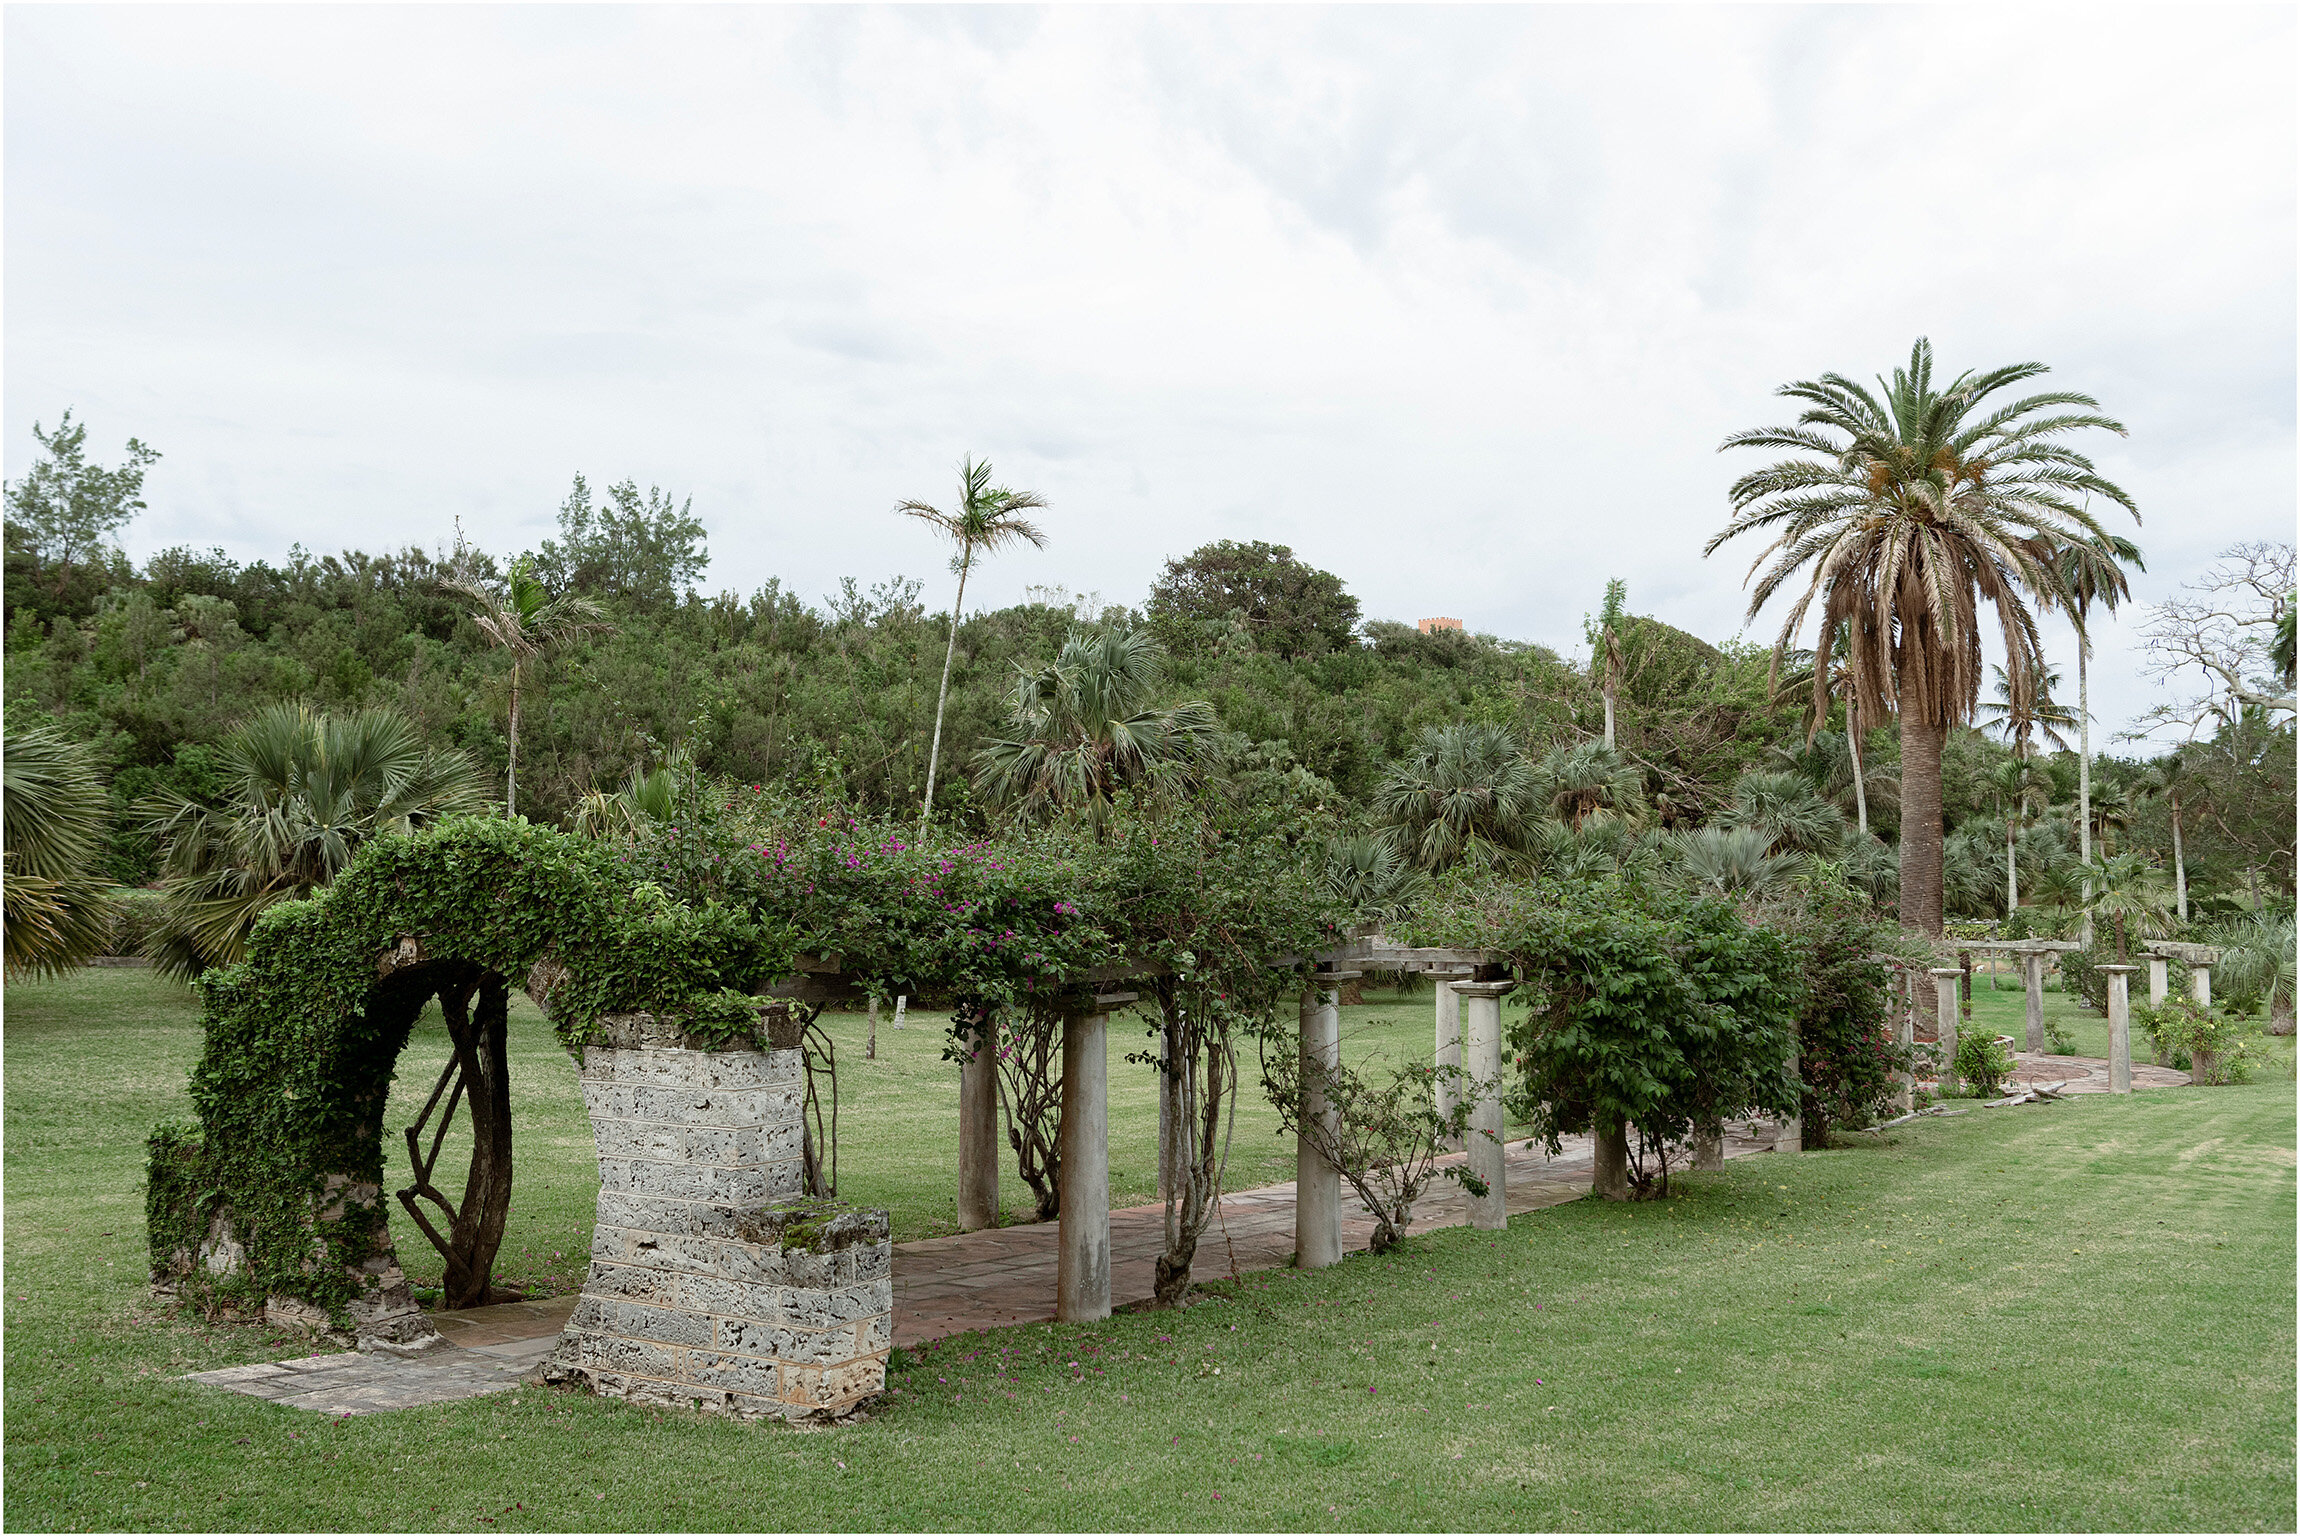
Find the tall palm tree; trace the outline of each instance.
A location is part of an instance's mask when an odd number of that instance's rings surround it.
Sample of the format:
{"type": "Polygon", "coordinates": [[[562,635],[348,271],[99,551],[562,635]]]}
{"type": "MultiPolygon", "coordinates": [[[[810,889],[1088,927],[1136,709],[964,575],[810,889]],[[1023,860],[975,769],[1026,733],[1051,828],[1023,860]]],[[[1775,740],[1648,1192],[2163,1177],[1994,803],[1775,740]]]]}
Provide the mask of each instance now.
{"type": "Polygon", "coordinates": [[[1993,698],[1982,701],[1975,709],[1976,721],[1999,732],[2012,746],[2017,757],[2025,759],[2033,755],[2032,737],[2040,733],[2058,751],[2070,750],[2066,733],[2079,727],[2078,715],[2055,701],[2050,695],[2061,679],[2059,671],[2045,668],[2039,670],[2031,697],[2024,704],[2016,701],[2009,677],[2001,665],[1990,664],[1996,681],[1993,698]]]}
{"type": "Polygon", "coordinates": [[[1537,813],[1538,780],[1513,734],[1505,727],[1487,722],[1426,727],[1411,751],[1389,768],[1375,794],[1375,806],[1386,825],[1385,836],[1404,858],[1420,870],[1438,871],[1466,861],[1475,869],[1514,865],[1526,849],[1529,828],[1537,813]]]}
{"type": "Polygon", "coordinates": [[[1163,679],[1163,657],[1147,631],[1114,625],[1101,631],[1071,631],[1052,664],[1019,669],[1010,697],[1007,735],[992,739],[974,758],[976,787],[988,800],[1036,818],[1076,810],[1099,830],[1119,789],[1147,782],[1160,768],[1190,768],[1205,760],[1218,730],[1212,706],[1200,700],[1155,707],[1150,704],[1163,679]]]}
{"type": "MultiPolygon", "coordinates": [[[[2129,828],[2135,812],[2135,795],[2130,787],[2111,782],[2097,790],[2092,799],[2090,822],[2092,836],[2098,841],[2101,854],[2105,855],[2112,847],[2111,833],[2129,828]]],[[[2080,849],[2080,860],[2090,860],[2080,849]]]]}
{"type": "MultiPolygon", "coordinates": [[[[2139,516],[2131,498],[2058,437],[2087,427],[2125,433],[2088,395],[2054,390],[1998,404],[1999,393],[2048,371],[2038,362],[1965,373],[1937,387],[1929,342],[1919,339],[1906,366],[1872,390],[1836,373],[1783,386],[1777,394],[1807,403],[1797,424],[1733,433],[1722,446],[1789,450],[1791,456],[1741,477],[1730,490],[1734,517],[1704,548],[1708,554],[1743,533],[1766,529],[1774,537],[1752,567],[1751,616],[1802,572],[1808,574],[1776,641],[1776,673],[1817,604],[1820,629],[1814,650],[1825,655],[1844,633],[1853,670],[1852,693],[1864,718],[1899,717],[1902,739],[1901,922],[1931,935],[1943,931],[1941,753],[1949,726],[1970,718],[1982,687],[1982,603],[1993,607],[2011,687],[2024,706],[2034,689],[2041,652],[2029,600],[2058,601],[2063,591],[2054,554],[2064,544],[2107,537],[2083,499],[2095,493],[2139,516]]],[[[1827,709],[1828,669],[1815,669],[1815,713],[1827,709]]]]}
{"type": "MultiPolygon", "coordinates": [[[[2090,652],[2089,619],[2094,608],[2113,614],[2130,592],[2126,566],[2145,571],[2141,552],[2133,542],[2115,534],[2064,544],[2053,554],[2063,603],[2077,633],[2079,752],[2078,812],[2079,862],[2091,861],[2091,767],[2088,665],[2090,652]]],[[[2092,941],[2089,902],[2084,909],[2082,938],[2088,947],[2092,941]]]]}
{"type": "Polygon", "coordinates": [[[477,604],[472,618],[491,646],[505,650],[512,659],[508,715],[508,758],[505,816],[515,816],[522,687],[525,670],[580,638],[613,632],[598,603],[576,594],[551,597],[524,558],[514,564],[501,591],[459,577],[444,584],[477,604]]]}
{"type": "Polygon", "coordinates": [[[974,561],[1018,540],[1042,549],[1046,541],[1043,532],[1018,514],[1047,506],[1039,495],[991,485],[991,464],[966,457],[961,466],[960,499],[948,512],[911,499],[898,503],[895,512],[929,523],[943,533],[957,548],[951,562],[958,578],[938,697],[921,822],[922,838],[930,821],[956,633],[962,615],[965,586],[974,561]]]}
{"type": "Polygon", "coordinates": [[[86,748],[49,729],[8,733],[0,757],[0,889],[4,896],[4,945],[6,974],[37,976],[65,971],[102,952],[111,937],[114,909],[97,866],[107,818],[107,793],[86,748]]]}
{"type": "Polygon", "coordinates": [[[2038,810],[2051,804],[2052,779],[2041,763],[2028,757],[2014,757],[2001,763],[1989,774],[1984,788],[2004,820],[2004,839],[2006,870],[2006,914],[2008,919],[2019,905],[2019,891],[2016,843],[2018,832],[2038,810]]]}
{"type": "MultiPolygon", "coordinates": [[[[1830,650],[1826,694],[1843,699],[1846,709],[1845,740],[1850,761],[1850,787],[1856,815],[1856,833],[1864,838],[1868,832],[1868,776],[1861,759],[1861,730],[1858,701],[1852,686],[1852,670],[1848,635],[1841,630],[1830,650]]],[[[1784,695],[1811,691],[1818,662],[1811,652],[1795,652],[1796,670],[1779,681],[1778,693],[1784,695]]],[[[1826,723],[1825,713],[1813,714],[1808,735],[1808,744],[1819,736],[1826,723]]]]}
{"type": "Polygon", "coordinates": [[[380,834],[410,831],[446,816],[484,809],[484,784],[475,766],[459,751],[428,748],[411,722],[388,708],[324,715],[301,705],[281,704],[259,713],[221,744],[228,785],[219,804],[205,804],[171,791],[143,802],[147,830],[162,847],[163,914],[148,948],[162,971],[183,979],[241,958],[254,922],[274,904],[306,896],[338,875],[368,840],[380,834]]]}
{"type": "Polygon", "coordinates": [[[2141,799],[2164,799],[2168,806],[2173,857],[2175,901],[2178,919],[2185,924],[2189,917],[2185,869],[2183,817],[2201,785],[2199,777],[2180,751],[2174,751],[2156,762],[2137,784],[2137,793],[2141,799]]]}

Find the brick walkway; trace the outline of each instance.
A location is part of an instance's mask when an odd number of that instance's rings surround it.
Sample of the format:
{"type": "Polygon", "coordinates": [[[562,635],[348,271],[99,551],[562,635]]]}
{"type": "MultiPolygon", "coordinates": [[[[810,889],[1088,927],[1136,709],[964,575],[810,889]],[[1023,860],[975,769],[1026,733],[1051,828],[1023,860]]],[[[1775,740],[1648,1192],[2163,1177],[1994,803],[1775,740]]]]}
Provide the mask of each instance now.
{"type": "MultiPolygon", "coordinates": [[[[515,1388],[543,1364],[578,1299],[569,1296],[432,1315],[448,1343],[411,1358],[355,1353],[320,1355],[194,1374],[191,1379],[323,1413],[359,1415],[515,1388]]],[[[1058,1225],[1050,1222],[927,1239],[896,1246],[894,1262],[895,1345],[912,1346],[953,1334],[1054,1318],[1058,1225]]],[[[1233,1193],[1200,1242],[1193,1273],[1201,1279],[1285,1266],[1293,1254],[1294,1186],[1289,1183],[1233,1193]]],[[[1519,1142],[1507,1149],[1509,1207],[1513,1214],[1568,1202],[1586,1193],[1592,1176],[1591,1143],[1587,1137],[1568,1139],[1556,1160],[1519,1142]]],[[[1164,1247],[1162,1204],[1111,1212],[1112,1302],[1118,1308],[1152,1297],[1155,1259],[1164,1247]]],[[[2107,1064],[2099,1059],[2017,1054],[2016,1083],[2063,1082],[2068,1093],[2107,1093],[2107,1064]]],[[[1466,1195],[1451,1180],[1438,1182],[1417,1204],[1411,1232],[1467,1223],[1466,1195]]],[[[1760,1121],[1727,1126],[1726,1155],[1740,1157],[1771,1150],[1778,1128],[1760,1121]]],[[[1374,1224],[1365,1208],[1344,1192],[1344,1251],[1368,1247],[1374,1224]]],[[[2135,1089],[2185,1086],[2186,1073],[2134,1064],[2135,1089]]]]}

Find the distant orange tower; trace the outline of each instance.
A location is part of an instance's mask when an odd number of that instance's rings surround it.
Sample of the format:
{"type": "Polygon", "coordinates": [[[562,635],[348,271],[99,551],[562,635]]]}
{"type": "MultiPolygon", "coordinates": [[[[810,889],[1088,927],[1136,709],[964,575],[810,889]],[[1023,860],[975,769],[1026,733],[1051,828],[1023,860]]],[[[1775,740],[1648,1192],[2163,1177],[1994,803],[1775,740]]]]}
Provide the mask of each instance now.
{"type": "Polygon", "coordinates": [[[1435,617],[1418,620],[1418,630],[1425,634],[1440,630],[1462,631],[1464,627],[1461,619],[1449,617],[1435,617]]]}

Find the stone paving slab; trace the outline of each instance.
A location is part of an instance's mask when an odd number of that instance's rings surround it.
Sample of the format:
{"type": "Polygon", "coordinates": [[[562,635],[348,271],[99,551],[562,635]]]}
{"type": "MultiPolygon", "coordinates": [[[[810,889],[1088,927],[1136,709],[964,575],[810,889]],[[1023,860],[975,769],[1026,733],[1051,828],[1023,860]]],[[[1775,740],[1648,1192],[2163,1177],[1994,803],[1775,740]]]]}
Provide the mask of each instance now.
{"type": "Polygon", "coordinates": [[[482,1351],[441,1345],[414,1357],[348,1352],[190,1374],[188,1379],[327,1415],[367,1414],[465,1398],[513,1388],[540,1365],[556,1342],[556,1334],[482,1351]]]}

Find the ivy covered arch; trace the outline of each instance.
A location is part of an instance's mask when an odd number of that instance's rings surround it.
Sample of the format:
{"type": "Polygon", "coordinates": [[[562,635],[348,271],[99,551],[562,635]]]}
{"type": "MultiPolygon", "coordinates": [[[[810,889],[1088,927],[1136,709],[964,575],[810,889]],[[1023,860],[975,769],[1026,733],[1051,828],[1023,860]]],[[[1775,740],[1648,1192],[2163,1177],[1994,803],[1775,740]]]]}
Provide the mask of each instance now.
{"type": "MultiPolygon", "coordinates": [[[[148,1221],[155,1283],[209,1304],[279,1308],[381,1341],[429,1335],[397,1265],[385,1214],[383,1117],[396,1062],[423,1007],[439,998],[456,1051],[426,1117],[468,1096],[477,1133],[472,1172],[459,1208],[433,1190],[438,1221],[422,1220],[448,1257],[450,1305],[481,1302],[509,1198],[511,1170],[503,1027],[512,986],[523,987],[576,1055],[602,1016],[633,1011],[678,1017],[703,1044],[749,1044],[757,1017],[747,991],[792,969],[792,936],[720,904],[682,905],[633,875],[612,850],[526,823],[472,818],[372,844],[339,880],[309,900],[278,905],[252,931],[245,960],[201,978],[206,1044],[190,1083],[194,1120],[161,1126],[150,1139],[148,1221]]],[[[417,1149],[417,1188],[429,1185],[429,1167],[417,1149]]]]}

